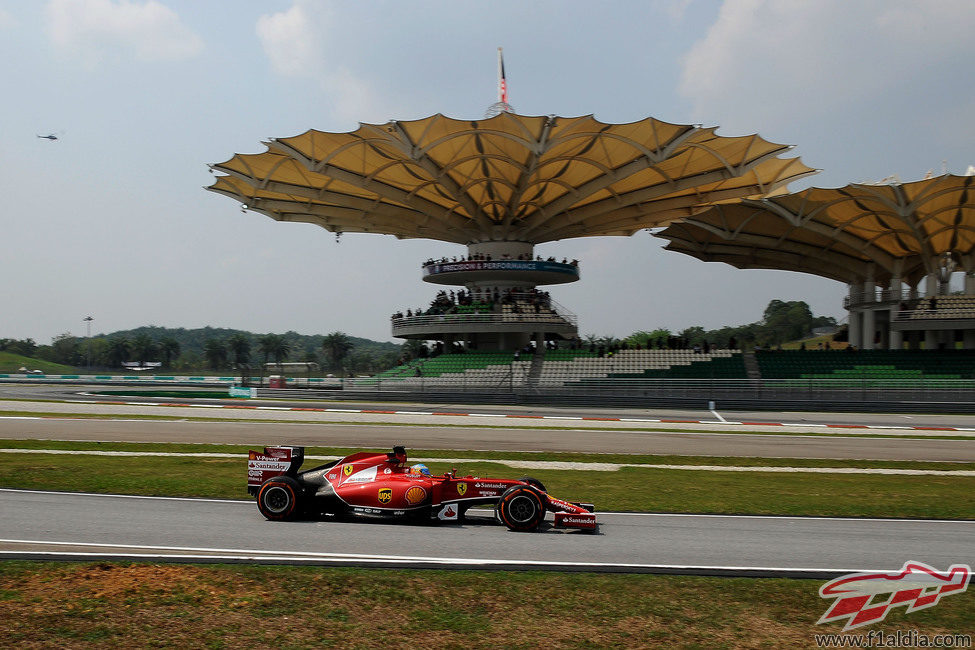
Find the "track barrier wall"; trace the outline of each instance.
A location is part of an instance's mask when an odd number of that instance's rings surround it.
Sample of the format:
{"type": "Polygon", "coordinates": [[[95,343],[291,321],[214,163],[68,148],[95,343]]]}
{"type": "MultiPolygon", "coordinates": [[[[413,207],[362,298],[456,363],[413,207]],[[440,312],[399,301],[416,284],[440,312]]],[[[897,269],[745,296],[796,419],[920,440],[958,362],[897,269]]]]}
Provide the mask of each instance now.
{"type": "MultiPolygon", "coordinates": [[[[363,378],[288,378],[285,388],[258,387],[251,395],[261,399],[308,399],[442,402],[505,404],[550,404],[588,406],[710,408],[712,401],[716,409],[785,410],[816,410],[901,412],[975,413],[975,380],[920,379],[908,380],[884,379],[786,379],[782,380],[730,379],[641,379],[603,378],[583,380],[556,387],[540,386],[529,377],[519,376],[489,381],[460,377],[363,378]]],[[[215,397],[229,396],[229,387],[241,384],[241,377],[219,376],[86,375],[40,375],[0,374],[0,382],[10,382],[160,386],[205,386],[227,388],[227,393],[214,392],[215,397]]],[[[252,378],[253,386],[260,380],[252,378]]]]}

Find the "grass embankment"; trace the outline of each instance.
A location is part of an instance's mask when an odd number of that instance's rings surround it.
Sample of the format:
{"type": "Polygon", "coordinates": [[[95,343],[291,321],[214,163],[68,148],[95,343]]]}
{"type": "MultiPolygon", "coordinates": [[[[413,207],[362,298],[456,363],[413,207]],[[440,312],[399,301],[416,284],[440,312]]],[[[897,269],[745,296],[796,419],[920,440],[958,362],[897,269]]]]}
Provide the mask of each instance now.
{"type": "MultiPolygon", "coordinates": [[[[815,625],[830,602],[818,598],[819,581],[738,579],[633,575],[455,572],[276,567],[177,566],[126,564],[51,564],[8,562],[0,564],[0,594],[5,614],[0,625],[0,644],[4,647],[103,647],[312,648],[435,647],[439,648],[640,647],[734,648],[745,647],[814,647],[814,634],[839,632],[840,624],[815,625]]],[[[889,633],[910,628],[924,634],[952,634],[975,629],[975,610],[967,593],[946,599],[936,607],[905,616],[903,607],[892,610],[884,623],[868,628],[889,633]]]]}
{"type": "Polygon", "coordinates": [[[76,374],[77,370],[73,367],[24,356],[5,351],[0,351],[0,373],[19,373],[22,366],[30,370],[41,370],[46,373],[55,374],[76,374]]]}
{"type": "MultiPolygon", "coordinates": [[[[616,471],[532,469],[513,468],[500,463],[475,461],[457,467],[462,475],[493,477],[516,477],[529,474],[541,480],[553,494],[562,498],[595,502],[599,510],[703,513],[975,519],[975,477],[856,474],[707,471],[626,467],[616,471]]],[[[244,447],[232,446],[20,441],[2,441],[0,446],[10,448],[85,449],[103,451],[218,453],[242,454],[239,458],[177,457],[129,457],[8,453],[0,455],[0,487],[151,495],[221,498],[245,498],[244,447]]],[[[910,469],[973,469],[972,464],[801,460],[791,459],[748,459],[566,454],[524,454],[496,452],[454,452],[411,450],[413,458],[500,458],[579,462],[657,464],[742,464],[778,466],[895,467],[910,469]]],[[[346,449],[308,448],[305,454],[342,456],[354,450],[346,449]]],[[[434,474],[449,470],[454,462],[427,462],[434,474]]],[[[305,468],[314,467],[318,461],[308,460],[305,468]]]]}

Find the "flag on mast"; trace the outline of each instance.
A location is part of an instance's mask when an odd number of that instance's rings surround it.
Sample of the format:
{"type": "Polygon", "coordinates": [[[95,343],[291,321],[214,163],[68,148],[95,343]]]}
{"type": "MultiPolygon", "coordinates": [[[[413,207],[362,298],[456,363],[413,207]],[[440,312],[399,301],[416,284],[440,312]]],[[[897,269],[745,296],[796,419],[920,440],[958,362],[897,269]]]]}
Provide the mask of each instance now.
{"type": "Polygon", "coordinates": [[[508,104],[508,95],[507,86],[504,69],[502,48],[498,46],[498,99],[499,103],[506,105],[508,104]]]}

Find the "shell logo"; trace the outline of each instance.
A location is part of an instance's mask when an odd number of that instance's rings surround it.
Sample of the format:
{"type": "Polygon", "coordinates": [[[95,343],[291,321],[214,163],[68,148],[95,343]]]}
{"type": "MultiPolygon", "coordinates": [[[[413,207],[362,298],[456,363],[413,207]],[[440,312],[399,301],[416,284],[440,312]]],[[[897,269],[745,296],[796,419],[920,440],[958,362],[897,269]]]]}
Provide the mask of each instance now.
{"type": "Polygon", "coordinates": [[[422,488],[418,486],[412,486],[406,493],[405,497],[408,504],[412,506],[421,503],[426,497],[426,491],[422,488]]]}

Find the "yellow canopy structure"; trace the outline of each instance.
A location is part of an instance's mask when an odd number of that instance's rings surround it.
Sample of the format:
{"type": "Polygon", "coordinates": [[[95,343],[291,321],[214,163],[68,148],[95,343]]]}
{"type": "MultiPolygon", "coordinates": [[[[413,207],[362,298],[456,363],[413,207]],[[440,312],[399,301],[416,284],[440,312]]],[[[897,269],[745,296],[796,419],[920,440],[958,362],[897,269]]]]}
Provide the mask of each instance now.
{"type": "Polygon", "coordinates": [[[924,277],[950,265],[975,273],[975,176],[946,175],[909,183],[853,184],[837,189],[811,188],[798,193],[714,207],[668,227],[656,235],[669,241],[667,250],[676,250],[706,261],[722,261],[739,268],[766,268],[808,272],[849,283],[875,281],[887,285],[892,279],[915,285],[924,277]]]}
{"type": "Polygon", "coordinates": [[[226,195],[276,220],[313,223],[335,233],[356,232],[389,234],[401,238],[425,238],[462,244],[496,241],[536,243],[583,236],[626,235],[696,214],[713,205],[782,192],[788,182],[815,172],[796,158],[781,158],[791,147],[767,142],[758,136],[724,137],[715,134],[716,128],[671,124],[650,118],[628,124],[606,124],[591,117],[525,116],[505,112],[485,120],[460,120],[437,115],[414,121],[364,124],[349,134],[310,130],[298,136],[270,140],[264,153],[234,155],[229,161],[211,166],[218,178],[207,189],[226,195]]]}

